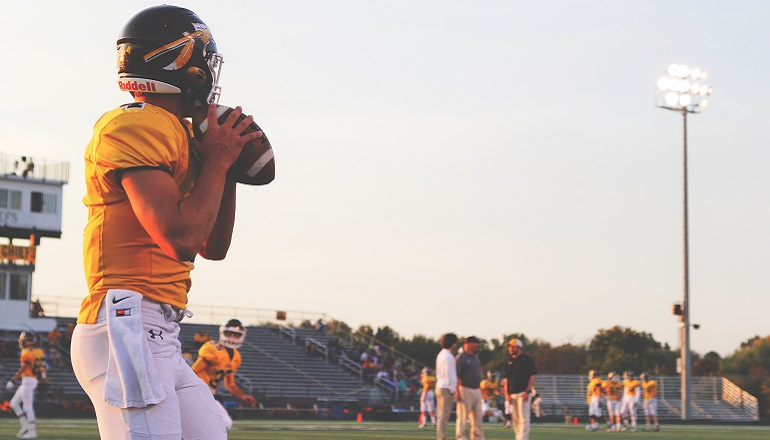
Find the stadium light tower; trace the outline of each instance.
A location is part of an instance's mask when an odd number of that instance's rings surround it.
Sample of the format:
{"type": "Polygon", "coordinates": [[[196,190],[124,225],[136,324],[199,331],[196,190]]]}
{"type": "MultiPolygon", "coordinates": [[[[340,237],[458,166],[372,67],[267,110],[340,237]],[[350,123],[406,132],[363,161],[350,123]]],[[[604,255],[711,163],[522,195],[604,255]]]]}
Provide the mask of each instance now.
{"type": "Polygon", "coordinates": [[[683,292],[681,307],[681,392],[682,396],[681,407],[681,419],[686,420],[690,419],[691,401],[689,391],[692,368],[690,346],[690,319],[689,282],[688,206],[687,141],[687,114],[700,112],[707,107],[709,98],[713,92],[713,88],[702,82],[707,76],[707,71],[697,68],[691,68],[682,64],[671,64],[665,74],[657,80],[657,107],[680,112],[683,118],[683,259],[684,263],[683,292]]]}

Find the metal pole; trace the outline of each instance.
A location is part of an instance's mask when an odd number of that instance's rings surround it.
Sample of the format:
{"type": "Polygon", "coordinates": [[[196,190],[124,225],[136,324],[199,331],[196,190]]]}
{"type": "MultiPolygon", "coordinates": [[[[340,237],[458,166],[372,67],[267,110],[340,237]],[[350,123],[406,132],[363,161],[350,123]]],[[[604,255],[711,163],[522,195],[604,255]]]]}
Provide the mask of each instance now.
{"type": "Polygon", "coordinates": [[[681,409],[682,420],[688,420],[690,417],[691,401],[689,391],[690,387],[691,365],[690,338],[689,339],[690,323],[689,284],[689,257],[688,234],[688,188],[687,145],[687,109],[682,107],[683,123],[683,233],[683,247],[684,271],[682,309],[683,307],[682,324],[682,344],[681,348],[682,366],[682,374],[681,392],[682,396],[681,409]]]}

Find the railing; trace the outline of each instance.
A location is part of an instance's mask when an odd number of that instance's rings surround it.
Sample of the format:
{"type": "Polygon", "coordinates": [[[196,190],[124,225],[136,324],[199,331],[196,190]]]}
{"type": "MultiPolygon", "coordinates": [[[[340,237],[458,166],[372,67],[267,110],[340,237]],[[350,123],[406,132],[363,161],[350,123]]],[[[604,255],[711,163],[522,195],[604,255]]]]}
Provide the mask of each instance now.
{"type": "Polygon", "coordinates": [[[759,408],[758,399],[740,388],[726,378],[722,378],[722,392],[721,396],[722,400],[737,408],[740,408],[750,414],[753,420],[758,421],[759,419],[759,408]]]}
{"type": "Polygon", "coordinates": [[[295,329],[292,327],[284,325],[279,325],[278,327],[279,333],[288,336],[291,340],[293,344],[296,343],[296,339],[297,337],[295,329]]]}
{"type": "Polygon", "coordinates": [[[13,177],[18,176],[19,179],[37,179],[67,183],[69,179],[69,163],[62,161],[55,161],[38,158],[34,160],[31,156],[12,155],[5,153],[0,153],[0,175],[4,175],[7,177],[13,177]]]}
{"type": "Polygon", "coordinates": [[[344,356],[339,357],[339,365],[351,371],[357,375],[363,380],[363,368],[357,363],[351,360],[344,356]]]}
{"type": "Polygon", "coordinates": [[[393,384],[387,380],[382,377],[376,377],[374,380],[374,385],[380,388],[385,391],[395,399],[398,399],[399,390],[398,386],[393,384]]]}
{"type": "Polygon", "coordinates": [[[312,350],[319,353],[323,355],[328,363],[329,357],[328,349],[326,345],[312,338],[305,338],[305,348],[306,352],[310,352],[312,346],[312,350]]]}

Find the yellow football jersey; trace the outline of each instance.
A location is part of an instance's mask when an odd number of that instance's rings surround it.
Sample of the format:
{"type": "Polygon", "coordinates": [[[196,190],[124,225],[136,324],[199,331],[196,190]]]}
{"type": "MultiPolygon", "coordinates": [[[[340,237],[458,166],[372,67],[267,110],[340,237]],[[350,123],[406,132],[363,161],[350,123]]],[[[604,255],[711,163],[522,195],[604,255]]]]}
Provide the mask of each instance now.
{"type": "Polygon", "coordinates": [[[191,124],[178,118],[160,107],[140,102],[123,105],[103,115],[95,125],[93,137],[85,152],[86,194],[82,201],[88,207],[88,221],[84,231],[84,267],[89,293],[82,303],[78,318],[78,323],[95,323],[98,311],[108,289],[121,288],[137,291],[150,299],[186,309],[188,291],[191,285],[190,272],[193,268],[192,262],[179,261],[166,254],[147,233],[138,220],[121,185],[122,174],[125,170],[140,168],[163,170],[173,177],[183,194],[189,193],[200,170],[199,162],[190,153],[189,136],[191,124]]]}
{"type": "Polygon", "coordinates": [[[657,396],[657,391],[658,385],[657,381],[653,380],[649,380],[642,383],[643,396],[645,400],[649,400],[657,396]]]}
{"type": "Polygon", "coordinates": [[[224,381],[227,389],[232,392],[235,385],[234,378],[234,374],[241,365],[241,356],[237,349],[232,350],[232,359],[226,348],[217,342],[212,341],[203,345],[199,350],[198,358],[193,365],[192,368],[201,379],[208,384],[213,391],[224,381]]]}
{"type": "Polygon", "coordinates": [[[616,401],[620,401],[622,397],[623,393],[624,386],[622,382],[603,381],[602,385],[608,397],[612,400],[616,401]]]}
{"type": "Polygon", "coordinates": [[[602,389],[602,379],[598,378],[593,378],[595,379],[590,380],[587,389],[587,400],[591,401],[590,400],[592,396],[601,397],[603,392],[602,389]]]}
{"type": "Polygon", "coordinates": [[[429,375],[425,375],[421,377],[421,379],[423,390],[426,391],[435,390],[436,381],[436,377],[434,376],[429,375]]]}
{"type": "Polygon", "coordinates": [[[20,358],[20,364],[22,368],[20,376],[21,378],[30,376],[40,379],[44,369],[43,361],[44,359],[44,351],[38,348],[26,348],[21,351],[20,358]]]}
{"type": "Polygon", "coordinates": [[[631,396],[635,396],[636,394],[636,388],[640,386],[640,382],[638,380],[634,379],[631,380],[625,379],[623,381],[623,387],[624,385],[626,395],[631,396]]]}
{"type": "Polygon", "coordinates": [[[480,384],[482,395],[485,399],[493,399],[494,395],[498,393],[499,381],[483,379],[480,384]]]}

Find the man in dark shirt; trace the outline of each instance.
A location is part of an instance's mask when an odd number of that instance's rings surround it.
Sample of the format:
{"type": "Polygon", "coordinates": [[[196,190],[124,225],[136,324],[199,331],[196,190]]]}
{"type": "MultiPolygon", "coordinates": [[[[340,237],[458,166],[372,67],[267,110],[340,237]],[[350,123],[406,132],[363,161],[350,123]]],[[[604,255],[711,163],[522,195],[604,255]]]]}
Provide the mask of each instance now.
{"type": "Polygon", "coordinates": [[[465,339],[463,351],[456,359],[456,368],[458,380],[458,388],[456,434],[456,439],[468,440],[468,420],[471,425],[471,440],[483,440],[483,401],[480,386],[482,371],[477,353],[480,341],[474,336],[470,336],[465,339]]]}
{"type": "Polygon", "coordinates": [[[534,361],[530,356],[522,353],[523,347],[522,341],[516,337],[507,342],[510,358],[505,365],[504,375],[505,377],[503,387],[506,391],[506,400],[510,408],[516,440],[529,440],[531,403],[531,397],[537,372],[534,361]]]}

